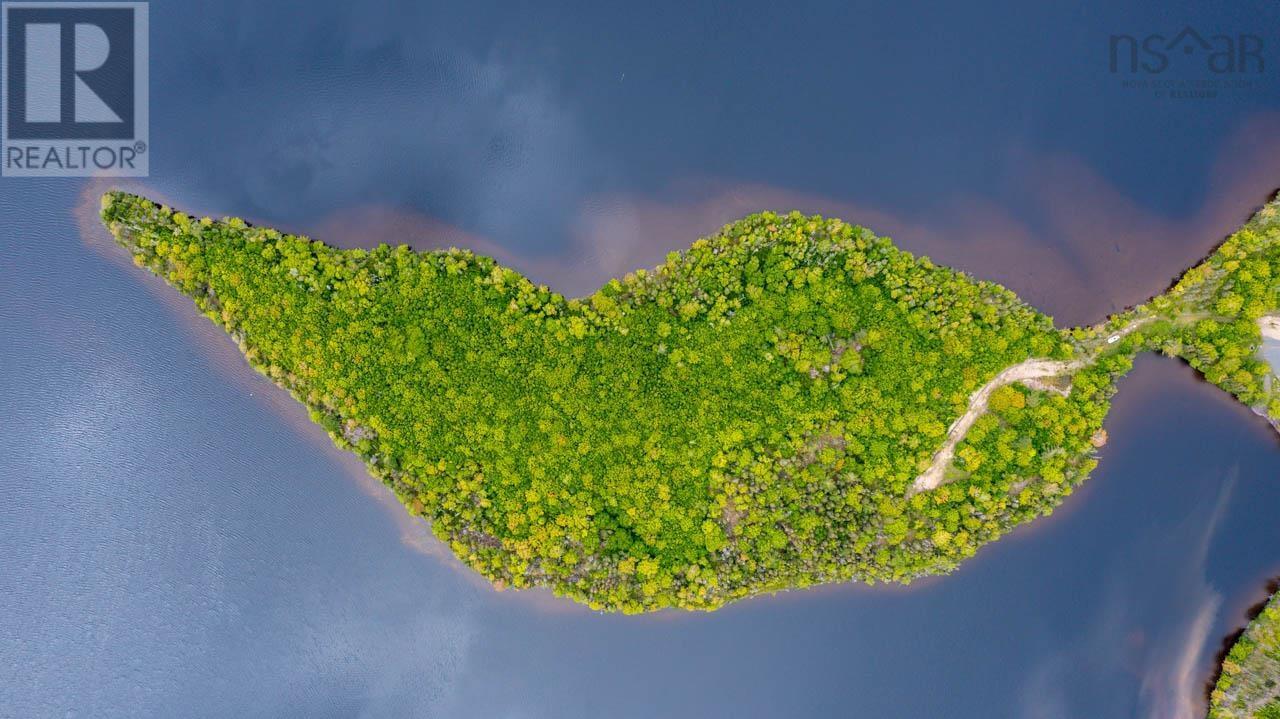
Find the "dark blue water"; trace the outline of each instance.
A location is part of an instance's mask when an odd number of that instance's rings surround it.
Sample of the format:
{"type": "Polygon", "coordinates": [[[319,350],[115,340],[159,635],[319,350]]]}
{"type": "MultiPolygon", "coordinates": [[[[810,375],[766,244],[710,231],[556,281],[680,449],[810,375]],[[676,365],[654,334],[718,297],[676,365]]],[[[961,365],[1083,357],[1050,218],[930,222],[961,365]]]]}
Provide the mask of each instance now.
{"type": "MultiPolygon", "coordinates": [[[[228,716],[651,717],[1194,717],[1219,644],[1280,569],[1280,446],[1269,427],[1174,361],[1147,357],[1121,385],[1100,470],[1057,514],[989,547],[957,574],[905,588],[832,587],[743,602],[711,615],[602,616],[540,593],[496,593],[454,562],[291,403],[246,366],[230,342],[159,282],[121,262],[90,217],[99,182],[0,179],[0,390],[0,717],[228,716]]],[[[694,8],[345,4],[155,2],[152,7],[152,177],[140,187],[201,213],[232,213],[352,244],[403,238],[419,246],[462,244],[496,255],[569,292],[585,292],[613,274],[646,265],[739,214],[768,207],[829,212],[888,231],[905,247],[1007,284],[1066,324],[1089,322],[1160,291],[1280,185],[1280,7],[1265,3],[1027,8],[1025,4],[766,7],[755,3],[713,3],[694,8]],[[1254,32],[1266,39],[1269,65],[1251,86],[1204,99],[1161,98],[1108,72],[1108,35],[1176,32],[1185,23],[1208,33],[1254,32]]],[[[1179,65],[1168,77],[1195,80],[1203,74],[1179,65]]]]}

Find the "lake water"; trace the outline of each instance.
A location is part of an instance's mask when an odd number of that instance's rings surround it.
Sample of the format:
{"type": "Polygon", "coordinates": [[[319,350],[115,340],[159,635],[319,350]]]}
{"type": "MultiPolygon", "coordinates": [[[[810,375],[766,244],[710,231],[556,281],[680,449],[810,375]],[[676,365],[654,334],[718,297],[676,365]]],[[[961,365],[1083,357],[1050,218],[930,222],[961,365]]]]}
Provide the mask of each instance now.
{"type": "MultiPolygon", "coordinates": [[[[0,180],[0,581],[0,717],[723,717],[1174,718],[1197,716],[1220,644],[1280,570],[1280,444],[1267,424],[1172,360],[1146,356],[1120,386],[1099,471],[1057,513],[986,548],[956,574],[903,587],[835,586],[740,602],[714,614],[600,615],[542,593],[497,593],[457,564],[293,404],[247,367],[230,341],[156,280],[124,263],[90,216],[104,182],[0,180]]],[[[458,244],[495,255],[570,293],[582,293],[750,210],[793,207],[839,215],[893,235],[901,246],[1008,285],[1066,325],[1089,322],[1159,292],[1280,186],[1280,64],[1211,99],[1162,98],[1107,71],[1110,34],[1257,32],[1274,51],[1280,8],[1270,3],[1034,8],[1021,3],[877,8],[854,3],[774,9],[749,3],[615,9],[552,6],[348,4],[326,0],[304,4],[157,2],[151,8],[152,177],[136,186],[199,213],[238,215],[353,245],[400,238],[419,247],[458,244]]],[[[1164,79],[1202,79],[1191,65],[1174,65],[1164,79]]]]}

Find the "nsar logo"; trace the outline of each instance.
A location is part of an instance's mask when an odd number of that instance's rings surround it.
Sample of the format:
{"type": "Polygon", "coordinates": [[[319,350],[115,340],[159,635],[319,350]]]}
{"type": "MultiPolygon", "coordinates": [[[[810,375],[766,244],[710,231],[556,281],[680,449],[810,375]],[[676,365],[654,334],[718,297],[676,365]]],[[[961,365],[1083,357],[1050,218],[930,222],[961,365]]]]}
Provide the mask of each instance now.
{"type": "Polygon", "coordinates": [[[147,176],[149,168],[147,2],[60,3],[6,2],[3,6],[3,176],[147,176]]]}
{"type": "Polygon", "coordinates": [[[1111,35],[1110,40],[1110,72],[1158,74],[1168,70],[1179,55],[1186,57],[1199,57],[1205,69],[1216,75],[1239,73],[1261,74],[1264,70],[1263,39],[1257,35],[1242,33],[1237,35],[1213,34],[1209,39],[1188,25],[1172,37],[1155,32],[1140,38],[1130,35],[1111,35]]]}

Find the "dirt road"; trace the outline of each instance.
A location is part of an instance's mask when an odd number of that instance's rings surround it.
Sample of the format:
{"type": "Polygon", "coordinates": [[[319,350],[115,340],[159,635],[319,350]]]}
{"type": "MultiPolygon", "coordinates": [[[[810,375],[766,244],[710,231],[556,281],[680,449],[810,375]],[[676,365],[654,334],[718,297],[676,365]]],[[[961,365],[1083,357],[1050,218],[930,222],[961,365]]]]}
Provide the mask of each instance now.
{"type": "MultiPolygon", "coordinates": [[[[1094,362],[1101,351],[1154,318],[1144,317],[1135,320],[1120,330],[1108,336],[1086,357],[1074,360],[1062,361],[1043,359],[1030,359],[1006,368],[970,396],[967,410],[950,427],[943,445],[935,454],[929,468],[915,479],[907,496],[934,489],[943,483],[946,470],[952,463],[956,448],[979,417],[987,411],[990,396],[998,389],[1014,382],[1034,383],[1041,380],[1070,374],[1094,362]]],[[[1280,336],[1280,318],[1273,318],[1278,338],[1280,336]]]]}

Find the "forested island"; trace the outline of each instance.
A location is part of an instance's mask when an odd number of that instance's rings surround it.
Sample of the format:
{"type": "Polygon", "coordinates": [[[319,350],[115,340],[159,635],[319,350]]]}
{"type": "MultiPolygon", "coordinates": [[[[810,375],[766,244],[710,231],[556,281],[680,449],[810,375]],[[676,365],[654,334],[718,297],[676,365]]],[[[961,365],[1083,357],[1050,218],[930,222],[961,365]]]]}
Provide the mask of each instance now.
{"type": "Polygon", "coordinates": [[[599,609],[637,613],[668,607],[708,609],[757,593],[847,580],[903,582],[948,571],[1011,528],[1053,510],[1093,469],[1115,383],[1143,350],[1179,356],[1276,425],[1280,415],[1280,386],[1259,351],[1280,310],[1280,213],[1272,202],[1165,294],[1096,326],[1063,330],[1008,290],[916,257],[862,227],[812,215],[760,213],[733,223],[655,268],[612,280],[590,297],[570,299],[465,249],[417,253],[404,246],[350,251],[232,219],[196,218],[133,195],[115,192],[103,196],[102,220],[137,263],[165,279],[236,340],[251,364],[306,405],[338,445],[352,451],[466,563],[501,587],[543,586],[599,609]]]}
{"type": "Polygon", "coordinates": [[[1211,696],[1209,719],[1280,719],[1280,593],[1277,593],[1250,624],[1228,653],[1222,665],[1222,670],[1211,696]]]}

